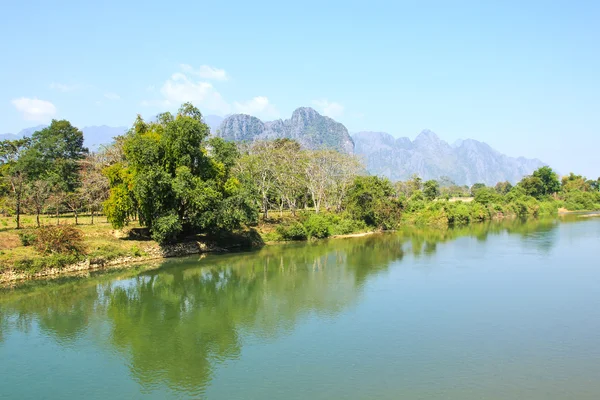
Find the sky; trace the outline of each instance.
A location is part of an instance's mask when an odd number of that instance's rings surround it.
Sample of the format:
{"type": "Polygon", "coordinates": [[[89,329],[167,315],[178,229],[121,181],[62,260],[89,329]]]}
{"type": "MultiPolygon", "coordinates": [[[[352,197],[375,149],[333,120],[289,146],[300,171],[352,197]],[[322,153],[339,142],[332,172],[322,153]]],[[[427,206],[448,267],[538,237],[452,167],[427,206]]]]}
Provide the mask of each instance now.
{"type": "Polygon", "coordinates": [[[507,155],[539,158],[563,174],[572,171],[592,177],[600,177],[600,2],[596,1],[348,1],[176,1],[18,1],[4,0],[0,17],[0,133],[10,133],[56,119],[67,119],[79,127],[92,125],[131,126],[137,113],[148,119],[162,111],[175,111],[182,102],[191,101],[205,114],[247,113],[266,120],[289,117],[295,108],[307,105],[345,124],[349,131],[380,131],[413,139],[422,129],[431,129],[447,142],[468,138],[484,141],[507,155]]]}

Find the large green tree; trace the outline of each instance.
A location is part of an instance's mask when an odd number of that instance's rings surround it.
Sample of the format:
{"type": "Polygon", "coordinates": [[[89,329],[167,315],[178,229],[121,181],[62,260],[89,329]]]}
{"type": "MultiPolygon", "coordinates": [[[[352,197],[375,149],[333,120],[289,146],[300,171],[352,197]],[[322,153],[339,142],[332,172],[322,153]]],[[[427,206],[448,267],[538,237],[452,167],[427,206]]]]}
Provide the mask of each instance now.
{"type": "Polygon", "coordinates": [[[533,177],[539,178],[542,183],[542,196],[551,195],[558,192],[561,188],[561,184],[556,173],[553,169],[548,166],[538,168],[533,174],[533,177]]]}
{"type": "Polygon", "coordinates": [[[39,131],[34,132],[31,137],[31,144],[20,160],[24,165],[30,178],[34,180],[46,180],[66,192],[73,192],[80,184],[80,161],[88,154],[88,149],[84,147],[83,133],[66,120],[53,120],[49,126],[39,131]]]}
{"type": "Polygon", "coordinates": [[[128,223],[129,219],[137,213],[141,224],[149,228],[154,239],[162,243],[174,240],[183,233],[219,229],[231,230],[238,228],[241,224],[253,222],[256,218],[256,210],[238,181],[230,175],[230,170],[237,155],[230,146],[218,140],[214,140],[207,147],[208,127],[203,121],[200,111],[186,102],[174,116],[169,113],[160,114],[155,122],[145,122],[139,116],[131,130],[124,138],[123,147],[125,161],[116,163],[105,170],[111,187],[109,199],[105,203],[105,213],[115,227],[121,227],[128,223]]]}

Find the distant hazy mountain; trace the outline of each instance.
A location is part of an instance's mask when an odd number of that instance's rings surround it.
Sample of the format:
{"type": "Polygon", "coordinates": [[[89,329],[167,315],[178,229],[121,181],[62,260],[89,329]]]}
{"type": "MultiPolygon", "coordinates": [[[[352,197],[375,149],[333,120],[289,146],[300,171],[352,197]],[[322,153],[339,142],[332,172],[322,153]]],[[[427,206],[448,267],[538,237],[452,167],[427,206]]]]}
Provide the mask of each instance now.
{"type": "Polygon", "coordinates": [[[38,125],[38,126],[27,128],[22,130],[16,134],[8,133],[4,134],[0,134],[0,140],[14,140],[22,138],[31,136],[35,131],[40,130],[46,127],[46,125],[38,125]]]}
{"type": "Polygon", "coordinates": [[[103,125],[101,126],[93,126],[85,127],[81,129],[84,135],[84,145],[92,151],[98,150],[100,146],[109,144],[113,142],[113,138],[123,134],[129,129],[125,127],[112,127],[103,125]]]}
{"type": "Polygon", "coordinates": [[[351,154],[354,150],[354,144],[345,126],[328,117],[323,116],[311,108],[303,107],[295,110],[290,119],[264,122],[257,118],[249,115],[241,114],[230,115],[222,121],[219,130],[219,136],[229,141],[247,141],[286,138],[294,139],[306,148],[312,149],[329,148],[351,154]]]}
{"type": "Polygon", "coordinates": [[[470,139],[460,140],[451,145],[441,139],[434,133],[428,130],[423,130],[413,142],[407,137],[395,138],[384,132],[360,132],[353,135],[355,146],[355,154],[362,156],[370,173],[387,177],[394,181],[409,179],[414,173],[425,179],[438,179],[443,176],[448,177],[458,184],[464,184],[471,185],[478,182],[494,185],[498,182],[507,180],[514,183],[520,180],[523,176],[531,174],[534,170],[545,164],[536,159],[516,158],[509,157],[498,152],[485,143],[470,139]]]}
{"type": "MultiPolygon", "coordinates": [[[[97,150],[100,146],[109,144],[113,141],[113,137],[123,134],[127,131],[127,127],[113,127],[102,125],[104,126],[93,126],[85,127],[81,129],[84,135],[84,145],[93,151],[97,150]]],[[[12,140],[24,137],[29,137],[36,131],[44,129],[47,125],[41,125],[24,129],[16,134],[4,134],[0,135],[0,140],[4,140],[7,139],[12,140]]]]}
{"type": "Polygon", "coordinates": [[[220,126],[224,119],[225,118],[217,115],[206,115],[202,117],[204,121],[210,128],[210,130],[213,135],[215,135],[220,126]]]}

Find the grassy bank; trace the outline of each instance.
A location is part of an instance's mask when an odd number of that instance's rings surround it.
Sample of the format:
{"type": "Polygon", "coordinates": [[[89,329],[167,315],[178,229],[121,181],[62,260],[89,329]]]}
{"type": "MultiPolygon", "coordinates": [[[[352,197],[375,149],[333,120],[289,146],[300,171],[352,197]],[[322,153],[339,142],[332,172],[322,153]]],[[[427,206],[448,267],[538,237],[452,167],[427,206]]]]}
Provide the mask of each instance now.
{"type": "MultiPolygon", "coordinates": [[[[444,231],[451,227],[458,227],[496,220],[521,219],[533,219],[545,217],[553,217],[566,210],[564,202],[551,199],[539,200],[530,197],[501,202],[463,201],[456,199],[427,201],[422,199],[398,200],[403,211],[398,214],[385,214],[385,224],[367,224],[367,220],[382,221],[379,210],[370,218],[358,219],[348,212],[336,213],[325,211],[317,214],[312,210],[273,212],[268,219],[262,219],[254,226],[242,232],[218,236],[196,235],[186,237],[174,244],[162,246],[150,239],[135,222],[123,230],[116,230],[102,217],[96,217],[93,225],[90,216],[79,216],[76,227],[82,234],[82,251],[75,253],[41,252],[33,245],[39,232],[35,225],[35,216],[25,215],[21,220],[23,228],[17,231],[13,217],[0,217],[0,274],[17,276],[21,278],[35,275],[50,269],[58,273],[64,268],[79,264],[81,269],[101,268],[111,263],[127,263],[214,250],[240,245],[248,247],[277,242],[311,240],[358,235],[370,232],[411,226],[434,227],[444,231]]],[[[60,216],[59,221],[62,226],[75,226],[74,216],[60,216]]],[[[53,216],[42,216],[41,223],[45,226],[57,226],[57,219],[53,216]]],[[[593,208],[600,208],[594,203],[593,208]]]]}

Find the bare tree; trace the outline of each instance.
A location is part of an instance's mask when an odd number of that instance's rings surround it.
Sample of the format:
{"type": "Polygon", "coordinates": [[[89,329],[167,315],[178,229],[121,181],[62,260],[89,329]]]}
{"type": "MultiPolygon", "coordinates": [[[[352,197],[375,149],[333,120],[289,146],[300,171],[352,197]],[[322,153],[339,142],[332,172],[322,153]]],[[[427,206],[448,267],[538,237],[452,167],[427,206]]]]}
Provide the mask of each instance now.
{"type": "Polygon", "coordinates": [[[27,186],[27,204],[35,211],[36,215],[36,219],[37,227],[40,227],[40,215],[44,210],[50,198],[52,192],[52,188],[51,184],[47,181],[43,180],[35,180],[37,181],[30,182],[27,186]]]}
{"type": "Polygon", "coordinates": [[[234,169],[235,173],[243,179],[249,180],[257,186],[261,199],[263,215],[263,219],[268,219],[269,201],[269,196],[276,185],[275,162],[275,158],[273,155],[274,146],[273,142],[265,141],[257,141],[248,147],[247,153],[239,159],[234,169]]]}

